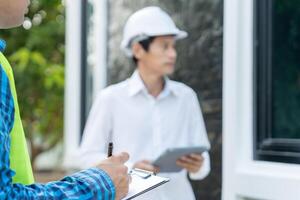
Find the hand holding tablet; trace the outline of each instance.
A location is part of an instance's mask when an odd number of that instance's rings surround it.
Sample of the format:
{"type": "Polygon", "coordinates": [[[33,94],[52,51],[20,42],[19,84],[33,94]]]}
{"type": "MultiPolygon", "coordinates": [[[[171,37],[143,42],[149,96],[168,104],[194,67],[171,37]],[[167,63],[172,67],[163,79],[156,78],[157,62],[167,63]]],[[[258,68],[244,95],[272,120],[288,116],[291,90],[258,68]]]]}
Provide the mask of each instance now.
{"type": "Polygon", "coordinates": [[[210,150],[206,147],[202,146],[199,146],[195,147],[186,147],[174,148],[168,149],[155,160],[152,164],[160,168],[160,172],[178,172],[182,170],[183,168],[177,165],[176,162],[181,158],[188,155],[197,154],[201,155],[204,152],[210,150]]]}

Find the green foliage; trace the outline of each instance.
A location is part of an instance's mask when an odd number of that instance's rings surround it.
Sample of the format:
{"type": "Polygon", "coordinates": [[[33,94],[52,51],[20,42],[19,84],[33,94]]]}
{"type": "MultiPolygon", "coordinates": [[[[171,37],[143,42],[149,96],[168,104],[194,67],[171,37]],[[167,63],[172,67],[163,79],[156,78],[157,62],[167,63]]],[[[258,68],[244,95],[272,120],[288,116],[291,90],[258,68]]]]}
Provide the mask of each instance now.
{"type": "Polygon", "coordinates": [[[32,162],[38,154],[49,149],[62,139],[63,127],[63,109],[64,75],[64,56],[65,52],[64,41],[65,24],[64,23],[64,7],[61,0],[32,0],[28,14],[25,20],[28,26],[2,31],[0,37],[6,40],[7,46],[5,53],[11,63],[14,72],[21,114],[26,135],[29,139],[31,143],[32,153],[32,162]]]}

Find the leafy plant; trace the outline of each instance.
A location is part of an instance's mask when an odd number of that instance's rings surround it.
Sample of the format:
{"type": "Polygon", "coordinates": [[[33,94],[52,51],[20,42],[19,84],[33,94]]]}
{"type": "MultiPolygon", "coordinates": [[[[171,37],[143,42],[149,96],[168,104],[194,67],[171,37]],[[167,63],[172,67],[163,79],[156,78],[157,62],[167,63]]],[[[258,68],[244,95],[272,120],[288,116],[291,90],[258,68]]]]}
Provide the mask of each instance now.
{"type": "Polygon", "coordinates": [[[52,148],[62,139],[63,127],[63,109],[64,75],[64,57],[65,53],[64,38],[65,29],[64,16],[64,6],[62,0],[32,0],[30,5],[29,12],[22,27],[1,31],[1,38],[5,39],[7,43],[7,48],[4,54],[8,57],[14,71],[20,109],[26,136],[29,139],[31,148],[31,158],[33,165],[36,158],[39,154],[52,148]]]}

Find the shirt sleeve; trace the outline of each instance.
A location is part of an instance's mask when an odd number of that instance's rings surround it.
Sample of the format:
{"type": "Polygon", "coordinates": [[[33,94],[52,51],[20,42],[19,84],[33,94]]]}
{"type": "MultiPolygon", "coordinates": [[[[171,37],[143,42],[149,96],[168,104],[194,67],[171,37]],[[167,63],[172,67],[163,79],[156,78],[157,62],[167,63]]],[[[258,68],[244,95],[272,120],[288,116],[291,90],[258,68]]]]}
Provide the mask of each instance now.
{"type": "Polygon", "coordinates": [[[115,198],[115,188],[111,179],[104,171],[94,168],[79,172],[71,176],[66,177],[60,181],[53,182],[46,184],[39,184],[25,185],[12,183],[12,178],[16,172],[10,169],[10,162],[9,158],[10,152],[10,132],[13,126],[14,118],[14,107],[13,98],[11,93],[8,79],[0,64],[0,199],[78,199],[91,199],[110,200],[115,198]]]}
{"type": "MultiPolygon", "coordinates": [[[[202,113],[196,94],[193,90],[189,99],[190,103],[190,123],[191,123],[190,127],[190,131],[191,145],[196,146],[200,145],[203,146],[210,148],[210,144],[208,139],[204,121],[202,113]]],[[[204,157],[204,161],[203,165],[199,170],[198,172],[194,173],[189,173],[190,178],[193,180],[201,180],[205,178],[210,172],[210,157],[208,152],[205,152],[201,155],[204,157]]]]}
{"type": "Polygon", "coordinates": [[[111,200],[115,199],[115,189],[113,184],[111,180],[107,174],[103,171],[99,169],[95,168],[91,168],[66,177],[60,181],[51,182],[47,184],[34,184],[25,186],[21,184],[14,184],[10,183],[5,185],[0,184],[0,199],[55,199],[59,200],[64,199],[92,199],[107,200],[111,200]]]}
{"type": "Polygon", "coordinates": [[[205,152],[201,155],[204,157],[204,161],[203,165],[199,171],[195,173],[189,173],[189,177],[193,180],[201,180],[208,176],[208,173],[209,175],[211,169],[210,168],[210,158],[208,152],[205,152]]]}
{"type": "MultiPolygon", "coordinates": [[[[85,126],[84,132],[79,152],[80,158],[79,157],[80,163],[77,167],[84,169],[94,165],[107,157],[107,146],[109,142],[115,142],[113,136],[113,119],[114,101],[112,93],[109,89],[103,89],[97,96],[90,111],[87,122],[85,126]]],[[[134,163],[129,160],[125,163],[129,170],[133,168],[134,163]]]]}
{"type": "Polygon", "coordinates": [[[112,114],[111,99],[109,95],[106,90],[99,92],[94,102],[88,117],[79,151],[80,156],[79,161],[80,159],[80,167],[87,168],[94,165],[107,157],[107,148],[108,142],[112,142],[112,114]]]}

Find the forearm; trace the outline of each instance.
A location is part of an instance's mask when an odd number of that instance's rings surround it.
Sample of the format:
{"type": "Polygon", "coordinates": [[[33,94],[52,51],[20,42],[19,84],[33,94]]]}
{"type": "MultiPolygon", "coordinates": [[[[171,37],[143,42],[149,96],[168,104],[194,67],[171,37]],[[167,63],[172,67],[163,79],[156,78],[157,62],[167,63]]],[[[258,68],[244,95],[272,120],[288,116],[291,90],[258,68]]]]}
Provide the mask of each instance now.
{"type": "Polygon", "coordinates": [[[0,195],[0,199],[91,199],[110,200],[115,198],[115,189],[111,180],[105,172],[101,170],[95,168],[91,168],[77,173],[71,176],[66,177],[60,181],[51,182],[47,184],[34,184],[26,186],[19,184],[12,184],[5,187],[1,186],[0,195]]]}

